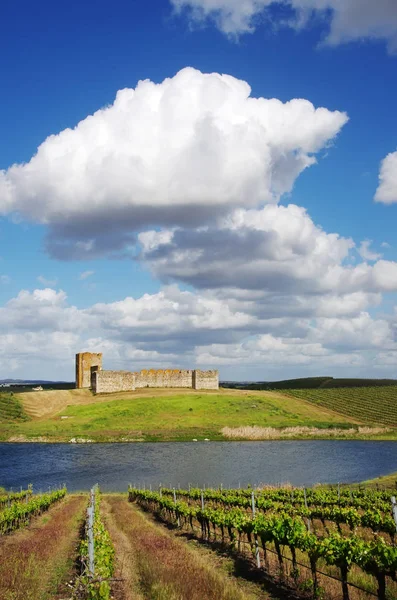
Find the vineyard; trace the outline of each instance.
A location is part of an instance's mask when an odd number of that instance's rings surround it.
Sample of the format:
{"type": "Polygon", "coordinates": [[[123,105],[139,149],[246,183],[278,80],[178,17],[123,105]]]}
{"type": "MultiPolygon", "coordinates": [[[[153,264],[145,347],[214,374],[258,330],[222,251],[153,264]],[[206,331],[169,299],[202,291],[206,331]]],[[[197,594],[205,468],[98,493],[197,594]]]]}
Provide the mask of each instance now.
{"type": "Polygon", "coordinates": [[[364,387],[372,387],[397,386],[397,379],[361,379],[325,377],[308,377],[306,378],[300,378],[277,381],[265,382],[266,381],[249,383],[229,382],[221,382],[222,388],[253,390],[287,390],[329,388],[364,387]]]}
{"type": "MultiPolygon", "coordinates": [[[[49,509],[49,507],[63,498],[66,494],[66,489],[64,488],[51,493],[30,497],[30,489],[15,495],[11,500],[7,498],[7,507],[0,512],[0,535],[4,535],[27,525],[32,518],[36,517],[49,509]]],[[[3,506],[5,502],[3,499],[3,506]]]]}
{"type": "Polygon", "coordinates": [[[358,590],[383,600],[397,597],[396,575],[397,567],[397,548],[395,544],[396,523],[393,517],[389,493],[376,491],[344,490],[308,490],[274,489],[255,492],[251,490],[174,490],[162,488],[157,492],[129,488],[129,500],[134,502],[187,530],[198,530],[202,538],[230,545],[239,551],[248,548],[255,558],[258,568],[270,569],[269,553],[273,553],[277,560],[276,569],[281,580],[300,589],[311,585],[312,597],[327,593],[327,582],[340,581],[340,597],[347,600],[358,590]],[[310,577],[302,581],[300,569],[310,573],[310,577]]]}
{"type": "Polygon", "coordinates": [[[11,393],[0,393],[0,421],[9,422],[16,422],[27,421],[28,417],[25,412],[21,403],[17,396],[11,393]]]}
{"type": "Polygon", "coordinates": [[[111,540],[109,534],[104,525],[99,511],[100,505],[100,495],[98,486],[94,486],[91,490],[85,526],[85,534],[80,544],[79,553],[79,557],[82,573],[77,579],[74,587],[74,597],[82,598],[86,598],[90,600],[108,600],[111,596],[111,583],[114,572],[114,555],[115,551],[111,540]]]}
{"type": "Polygon", "coordinates": [[[252,489],[178,489],[159,486],[158,491],[130,487],[127,494],[102,494],[95,485],[88,495],[68,495],[65,488],[34,496],[31,488],[0,496],[0,597],[16,600],[58,600],[67,597],[71,600],[128,600],[132,598],[166,600],[241,600],[288,598],[338,600],[397,599],[397,507],[392,501],[393,490],[338,486],[306,489],[287,487],[252,489]],[[231,564],[246,564],[244,579],[231,574],[231,564]],[[196,546],[188,546],[194,541],[201,544],[207,554],[203,555],[196,546]],[[222,563],[228,564],[227,573],[222,572],[222,563]],[[34,527],[26,527],[33,519],[34,527]]]}
{"type": "Polygon", "coordinates": [[[397,386],[386,386],[384,387],[361,387],[322,389],[310,389],[288,390],[288,394],[294,396],[295,398],[307,400],[317,406],[332,410],[346,416],[371,424],[380,424],[393,427],[397,427],[397,386]]]}

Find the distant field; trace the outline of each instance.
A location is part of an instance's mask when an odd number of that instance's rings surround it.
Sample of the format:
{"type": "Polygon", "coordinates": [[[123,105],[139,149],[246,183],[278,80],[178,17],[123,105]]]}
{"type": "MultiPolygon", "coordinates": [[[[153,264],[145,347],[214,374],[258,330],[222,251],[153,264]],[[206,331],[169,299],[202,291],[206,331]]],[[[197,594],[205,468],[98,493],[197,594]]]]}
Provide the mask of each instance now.
{"type": "Polygon", "coordinates": [[[264,381],[256,382],[222,382],[222,387],[232,389],[259,390],[295,390],[306,389],[360,387],[397,386],[397,379],[370,379],[319,377],[309,377],[307,378],[301,378],[269,382],[264,381]]]}
{"type": "Polygon", "coordinates": [[[0,421],[7,422],[15,422],[24,421],[28,420],[28,416],[25,412],[22,404],[18,397],[12,394],[8,393],[0,393],[0,421]]]}
{"type": "Polygon", "coordinates": [[[384,387],[369,387],[322,389],[310,389],[288,390],[288,394],[294,396],[295,398],[307,400],[317,407],[323,407],[369,424],[380,424],[388,426],[397,427],[397,386],[388,386],[384,387]]]}
{"type": "Polygon", "coordinates": [[[29,403],[29,414],[34,414],[34,403],[36,398],[38,415],[42,415],[44,406],[51,406],[51,411],[57,408],[57,412],[37,417],[26,423],[15,424],[0,423],[0,439],[12,439],[16,441],[34,437],[57,441],[69,441],[72,437],[96,440],[189,440],[196,438],[224,439],[221,430],[225,427],[233,428],[249,426],[280,428],[289,427],[338,428],[347,429],[360,423],[356,420],[333,412],[325,408],[275,392],[252,392],[229,390],[221,390],[217,392],[205,392],[173,390],[152,390],[148,389],[135,393],[92,396],[87,392],[82,394],[65,391],[57,404],[57,392],[40,392],[27,394],[22,402],[29,403]]]}

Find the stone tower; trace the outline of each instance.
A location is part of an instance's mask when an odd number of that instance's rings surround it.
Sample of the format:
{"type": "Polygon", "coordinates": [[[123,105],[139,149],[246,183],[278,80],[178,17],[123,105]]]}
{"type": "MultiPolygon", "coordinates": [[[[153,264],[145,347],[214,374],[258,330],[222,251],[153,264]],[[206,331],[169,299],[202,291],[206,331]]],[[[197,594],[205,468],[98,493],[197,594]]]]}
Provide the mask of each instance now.
{"type": "Polygon", "coordinates": [[[76,354],[76,388],[91,388],[91,376],[92,370],[102,370],[102,353],[96,353],[85,352],[76,354]]]}

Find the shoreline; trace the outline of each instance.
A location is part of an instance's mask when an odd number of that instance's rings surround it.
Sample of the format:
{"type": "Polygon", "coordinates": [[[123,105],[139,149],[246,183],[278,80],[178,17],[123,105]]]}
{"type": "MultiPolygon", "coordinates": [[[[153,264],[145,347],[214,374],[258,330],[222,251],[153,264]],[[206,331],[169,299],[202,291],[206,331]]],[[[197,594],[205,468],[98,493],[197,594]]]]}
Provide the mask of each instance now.
{"type": "Polygon", "coordinates": [[[45,437],[30,438],[22,436],[16,436],[8,439],[0,440],[0,444],[57,444],[80,445],[111,444],[133,444],[166,443],[206,443],[210,442],[225,443],[235,443],[248,442],[252,443],[261,442],[268,442],[327,441],[333,441],[338,442],[342,441],[381,442],[397,442],[397,431],[394,435],[386,436],[315,436],[279,437],[258,439],[246,438],[235,438],[229,439],[221,437],[189,439],[182,437],[169,439],[165,438],[141,439],[110,438],[85,439],[87,438],[61,438],[53,439],[45,437]]]}

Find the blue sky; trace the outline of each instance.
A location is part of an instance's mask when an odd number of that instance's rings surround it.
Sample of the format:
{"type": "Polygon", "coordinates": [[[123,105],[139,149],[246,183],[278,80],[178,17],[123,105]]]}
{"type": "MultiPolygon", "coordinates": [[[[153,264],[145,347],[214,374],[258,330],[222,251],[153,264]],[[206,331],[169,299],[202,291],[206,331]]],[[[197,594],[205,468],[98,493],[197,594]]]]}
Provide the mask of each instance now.
{"type": "MultiPolygon", "coordinates": [[[[254,13],[250,33],[237,29],[227,36],[222,25],[222,10],[239,12],[232,0],[170,2],[166,0],[98,2],[41,2],[39,6],[24,1],[6,4],[0,25],[0,52],[3,57],[0,105],[0,164],[6,184],[0,187],[0,322],[6,342],[4,346],[0,376],[72,377],[74,351],[100,347],[106,354],[105,363],[134,367],[194,365],[219,367],[222,378],[271,379],[311,374],[395,376],[395,314],[397,250],[395,240],[397,189],[391,201],[374,202],[382,161],[397,150],[396,96],[397,92],[397,54],[393,53],[397,30],[397,6],[389,2],[390,15],[380,14],[376,36],[363,22],[357,39],[354,6],[332,44],[324,43],[338,16],[329,0],[327,13],[318,12],[302,28],[280,26],[280,6],[272,2],[267,12],[254,13]],[[114,189],[98,215],[92,209],[101,193],[99,186],[82,195],[77,206],[87,223],[79,233],[74,215],[64,206],[68,181],[58,182],[41,164],[27,186],[17,178],[11,202],[6,199],[10,165],[28,163],[46,138],[72,127],[101,108],[112,104],[119,89],[134,88],[141,79],[160,84],[188,66],[197,72],[227,74],[250,85],[253,98],[304,99],[332,113],[345,111],[350,119],[321,137],[308,152],[318,162],[294,176],[291,192],[286,183],[274,204],[303,207],[310,222],[318,227],[302,242],[281,242],[270,271],[262,272],[262,239],[255,248],[243,247],[258,269],[258,285],[247,283],[241,265],[236,268],[240,250],[221,220],[236,210],[261,210],[268,205],[263,188],[257,202],[226,199],[210,218],[201,215],[195,225],[183,200],[184,188],[167,198],[186,212],[186,218],[167,214],[156,220],[149,205],[142,204],[142,223],[137,227],[137,214],[123,216],[121,208],[114,222],[110,219],[111,202],[120,202],[114,189]],[[312,247],[321,231],[352,239],[357,246],[339,254],[332,265],[313,267],[312,247]],[[286,251],[307,257],[311,284],[304,275],[274,278],[278,264],[283,271],[286,251]],[[158,241],[148,250],[135,237],[148,230],[158,235],[175,227],[171,246],[158,241]],[[217,252],[212,240],[223,235],[230,260],[211,260],[217,252]],[[193,251],[206,256],[206,262],[194,259],[188,274],[176,265],[176,252],[188,265],[193,251]],[[112,243],[127,234],[129,241],[109,248],[101,232],[112,231],[112,243]],[[359,256],[361,241],[371,240],[370,251],[383,257],[359,256]],[[236,281],[217,285],[228,268],[236,271],[236,281]],[[75,244],[89,241],[99,250],[78,252],[75,244]],[[351,269],[338,281],[333,279],[337,265],[351,269]],[[351,273],[358,264],[366,265],[366,276],[351,273]],[[58,207],[68,228],[66,234],[53,207],[58,207]],[[320,284],[321,273],[331,268],[333,276],[320,284]],[[194,18],[188,7],[201,7],[200,19],[194,18]],[[42,200],[44,180],[46,187],[45,207],[35,210],[42,200]],[[289,309],[294,304],[306,307],[298,315],[289,309]],[[144,312],[150,306],[152,324],[149,328],[144,312]],[[187,318],[176,327],[174,317],[180,313],[187,318]],[[210,234],[204,237],[197,227],[210,227],[210,234]],[[128,306],[127,297],[135,298],[140,306],[128,306]],[[183,15],[175,13],[176,6],[184,5],[183,15]],[[58,243],[69,248],[61,256],[58,243]],[[95,226],[88,226],[92,212],[95,226]],[[371,271],[380,259],[375,276],[371,271]]],[[[123,163],[124,142],[118,146],[113,137],[113,160],[123,163]]],[[[277,157],[291,153],[291,161],[299,150],[286,145],[277,150],[277,157]]],[[[204,154],[212,152],[210,139],[199,147],[204,154]]],[[[144,145],[146,128],[152,127],[150,119],[140,133],[144,145]]],[[[205,170],[200,157],[191,167],[205,170]]],[[[163,135],[173,146],[172,130],[163,135]]],[[[274,149],[277,131],[267,144],[274,149]]],[[[317,127],[314,118],[304,127],[317,127]]],[[[95,144],[89,155],[95,160],[95,144]]],[[[268,231],[266,212],[263,227],[268,231]]]]}

